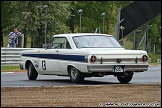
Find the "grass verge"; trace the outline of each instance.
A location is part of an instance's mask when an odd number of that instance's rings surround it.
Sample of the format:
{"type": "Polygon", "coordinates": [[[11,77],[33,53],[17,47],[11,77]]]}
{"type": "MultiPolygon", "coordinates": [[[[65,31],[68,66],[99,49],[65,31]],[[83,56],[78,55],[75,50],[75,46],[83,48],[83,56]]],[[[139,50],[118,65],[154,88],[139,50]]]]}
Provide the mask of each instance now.
{"type": "MultiPolygon", "coordinates": [[[[22,69],[21,71],[19,66],[1,66],[1,72],[18,72],[23,71],[22,69]]],[[[24,71],[25,71],[25,70],[24,69],[24,71]]]]}

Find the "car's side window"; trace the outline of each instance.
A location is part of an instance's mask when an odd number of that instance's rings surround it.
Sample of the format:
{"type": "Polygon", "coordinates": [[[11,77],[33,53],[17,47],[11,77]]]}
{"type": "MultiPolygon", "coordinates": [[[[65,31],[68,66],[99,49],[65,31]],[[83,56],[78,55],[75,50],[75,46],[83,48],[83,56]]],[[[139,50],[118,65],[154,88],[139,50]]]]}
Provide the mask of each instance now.
{"type": "Polygon", "coordinates": [[[68,41],[65,37],[54,37],[50,44],[48,48],[51,49],[71,49],[70,45],[68,41]]]}

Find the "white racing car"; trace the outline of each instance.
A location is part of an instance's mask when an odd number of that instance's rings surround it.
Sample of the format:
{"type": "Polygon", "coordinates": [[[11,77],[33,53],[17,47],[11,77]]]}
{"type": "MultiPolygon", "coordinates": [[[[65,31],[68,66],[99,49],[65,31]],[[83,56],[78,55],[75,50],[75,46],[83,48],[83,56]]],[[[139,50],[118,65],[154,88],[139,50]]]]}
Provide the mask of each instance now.
{"type": "Polygon", "coordinates": [[[49,45],[44,48],[40,49],[28,50],[23,51],[21,55],[22,61],[20,64],[20,68],[23,69],[27,69],[27,73],[29,80],[36,80],[38,75],[38,74],[47,75],[69,76],[71,81],[76,83],[84,81],[85,76],[86,77],[102,77],[105,75],[114,75],[118,79],[120,83],[129,83],[131,80],[135,72],[142,72],[147,71],[149,65],[148,64],[148,56],[146,51],[138,50],[127,50],[122,47],[121,46],[113,37],[113,36],[105,34],[85,33],[75,33],[71,34],[64,34],[54,35],[49,45]]]}

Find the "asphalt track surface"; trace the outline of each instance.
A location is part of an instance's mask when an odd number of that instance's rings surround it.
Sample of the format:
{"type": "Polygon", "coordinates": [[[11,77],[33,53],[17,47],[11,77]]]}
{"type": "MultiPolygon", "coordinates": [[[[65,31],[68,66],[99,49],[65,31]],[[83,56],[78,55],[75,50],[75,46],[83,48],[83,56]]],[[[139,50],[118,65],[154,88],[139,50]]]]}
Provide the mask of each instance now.
{"type": "MultiPolygon", "coordinates": [[[[74,83],[70,82],[70,78],[68,77],[63,76],[49,75],[38,75],[37,80],[34,81],[28,80],[26,72],[1,72],[1,87],[33,87],[50,86],[64,86],[81,85],[93,85],[116,84],[120,84],[116,77],[115,77],[112,75],[110,75],[102,77],[95,77],[85,78],[84,82],[82,83],[74,83]]],[[[161,65],[157,66],[149,66],[148,70],[144,72],[136,73],[134,75],[132,79],[129,84],[161,84],[161,65]]]]}

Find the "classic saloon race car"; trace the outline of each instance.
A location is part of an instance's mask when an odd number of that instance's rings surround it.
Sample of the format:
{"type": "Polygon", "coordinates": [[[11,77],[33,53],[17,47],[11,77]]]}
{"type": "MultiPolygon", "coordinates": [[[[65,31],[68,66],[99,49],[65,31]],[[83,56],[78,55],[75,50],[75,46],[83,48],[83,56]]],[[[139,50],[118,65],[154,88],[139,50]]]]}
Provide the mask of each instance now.
{"type": "Polygon", "coordinates": [[[71,34],[63,34],[55,35],[53,36],[51,41],[48,46],[45,47],[47,48],[28,50],[24,50],[21,55],[22,61],[20,64],[20,68],[23,69],[27,69],[27,73],[29,81],[30,80],[36,80],[38,75],[39,74],[46,75],[50,75],[69,76],[71,81],[76,83],[84,81],[85,76],[86,77],[102,77],[105,75],[114,75],[118,79],[120,83],[128,83],[131,81],[134,72],[142,72],[147,71],[149,65],[148,64],[148,56],[146,51],[138,50],[127,50],[122,47],[116,40],[113,36],[105,34],[87,33],[75,33],[71,34]]]}

